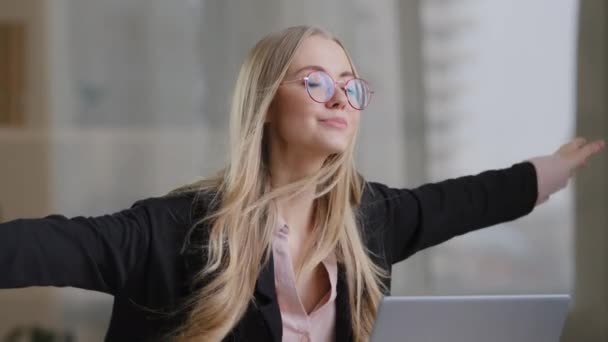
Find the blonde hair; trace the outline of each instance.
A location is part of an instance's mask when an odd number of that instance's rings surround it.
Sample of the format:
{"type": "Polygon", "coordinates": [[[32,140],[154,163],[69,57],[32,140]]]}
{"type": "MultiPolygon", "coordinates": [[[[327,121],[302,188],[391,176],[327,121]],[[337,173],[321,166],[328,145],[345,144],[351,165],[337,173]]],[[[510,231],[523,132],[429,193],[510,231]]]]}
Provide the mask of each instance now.
{"type": "Polygon", "coordinates": [[[299,274],[309,274],[329,253],[334,253],[345,270],[354,336],[357,342],[369,339],[382,293],[381,280],[385,271],[373,263],[368,254],[360,236],[355,210],[362,196],[363,181],[355,169],[353,159],[354,140],[345,152],[328,157],[321,169],[307,178],[277,189],[271,189],[264,124],[266,114],[297,49],[305,38],[315,35],[320,35],[337,42],[345,50],[355,74],[356,72],[349,55],[339,40],[320,28],[297,25],[262,38],[249,53],[240,70],[233,98],[230,119],[231,131],[230,158],[226,167],[215,177],[186,186],[178,191],[214,192],[218,194],[219,207],[196,224],[209,224],[208,244],[204,246],[206,265],[197,275],[197,281],[205,285],[189,300],[187,320],[176,335],[178,341],[215,341],[223,339],[239,322],[253,298],[256,281],[263,264],[269,261],[273,234],[277,217],[272,205],[276,199],[299,194],[306,189],[315,189],[315,212],[314,243],[305,249],[304,263],[298,267],[299,274]]]}

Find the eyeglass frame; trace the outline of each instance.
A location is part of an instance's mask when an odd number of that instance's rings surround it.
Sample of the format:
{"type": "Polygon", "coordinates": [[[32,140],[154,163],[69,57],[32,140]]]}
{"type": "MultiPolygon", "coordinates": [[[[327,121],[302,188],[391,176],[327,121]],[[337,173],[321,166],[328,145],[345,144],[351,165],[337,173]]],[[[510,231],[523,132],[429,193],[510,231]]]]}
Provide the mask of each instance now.
{"type": "Polygon", "coordinates": [[[340,89],[345,92],[346,97],[349,104],[353,109],[361,111],[368,107],[369,103],[364,107],[360,109],[355,107],[351,102],[346,91],[346,87],[348,83],[355,80],[359,80],[364,82],[367,86],[369,93],[369,101],[370,103],[374,93],[373,89],[372,91],[371,85],[368,81],[362,78],[358,77],[354,77],[348,80],[335,80],[330,74],[325,71],[321,70],[316,70],[309,72],[306,76],[291,80],[283,81],[279,84],[282,85],[288,83],[298,82],[303,80],[305,83],[305,88],[310,98],[314,101],[318,103],[326,103],[330,102],[335,95],[335,90],[338,83],[342,83],[344,85],[340,89]],[[313,73],[324,73],[333,81],[334,85],[334,92],[328,100],[323,102],[318,100],[314,99],[309,90],[308,81],[310,77],[313,73]]]}

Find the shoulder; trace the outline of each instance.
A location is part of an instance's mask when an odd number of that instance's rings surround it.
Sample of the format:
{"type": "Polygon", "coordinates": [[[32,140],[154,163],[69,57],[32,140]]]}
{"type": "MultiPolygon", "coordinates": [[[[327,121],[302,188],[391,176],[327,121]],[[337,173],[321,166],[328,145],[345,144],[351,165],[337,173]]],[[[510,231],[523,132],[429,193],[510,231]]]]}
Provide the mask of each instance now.
{"type": "Polygon", "coordinates": [[[188,192],[170,193],[165,195],[145,198],[138,200],[131,206],[130,210],[138,211],[140,214],[147,215],[150,221],[160,220],[165,221],[169,220],[175,223],[191,225],[195,223],[206,214],[213,202],[213,194],[209,192],[193,191],[186,191],[188,192]]]}
{"type": "Polygon", "coordinates": [[[389,199],[395,195],[394,193],[395,189],[392,188],[385,184],[377,182],[369,181],[365,181],[363,191],[361,203],[363,205],[372,205],[377,204],[382,201],[389,199]]]}
{"type": "Polygon", "coordinates": [[[361,199],[358,209],[358,214],[360,222],[366,230],[376,230],[385,228],[390,224],[389,219],[397,211],[409,209],[402,206],[404,197],[407,190],[393,188],[385,184],[377,182],[365,181],[361,199]]]}
{"type": "Polygon", "coordinates": [[[145,248],[152,249],[161,254],[180,254],[185,244],[193,235],[198,240],[201,227],[199,223],[208,213],[213,203],[213,195],[207,192],[193,191],[172,193],[160,196],[143,198],[135,202],[125,213],[138,221],[141,229],[142,237],[140,244],[145,248]]]}
{"type": "Polygon", "coordinates": [[[392,187],[383,183],[366,181],[365,183],[360,204],[357,212],[360,225],[366,235],[376,235],[381,239],[388,241],[394,239],[394,233],[398,230],[402,232],[415,229],[420,216],[421,200],[412,189],[392,187]]]}
{"type": "Polygon", "coordinates": [[[142,257],[138,263],[140,273],[133,275],[130,294],[137,303],[154,307],[159,307],[174,300],[174,295],[183,290],[179,286],[201,268],[199,254],[193,254],[195,250],[191,242],[200,240],[202,228],[198,223],[207,213],[213,202],[213,197],[209,192],[189,191],[139,199],[127,210],[144,222],[144,233],[139,240],[138,245],[142,257]],[[149,286],[149,293],[139,293],[142,286],[149,286]]]}
{"type": "Polygon", "coordinates": [[[360,211],[367,216],[384,216],[388,214],[388,212],[393,210],[414,209],[409,207],[416,204],[415,202],[410,189],[405,189],[395,188],[379,182],[365,181],[360,204],[360,211]]]}

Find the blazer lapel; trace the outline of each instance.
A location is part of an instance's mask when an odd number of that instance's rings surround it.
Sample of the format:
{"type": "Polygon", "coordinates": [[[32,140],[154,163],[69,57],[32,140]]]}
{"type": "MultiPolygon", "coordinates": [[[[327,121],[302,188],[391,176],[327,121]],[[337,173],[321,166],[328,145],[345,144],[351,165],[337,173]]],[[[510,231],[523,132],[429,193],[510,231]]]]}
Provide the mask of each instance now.
{"type": "MultiPolygon", "coordinates": [[[[274,265],[272,255],[266,264],[262,266],[261,270],[256,283],[256,287],[254,293],[255,302],[254,304],[259,311],[270,332],[272,337],[272,341],[281,342],[282,336],[282,323],[280,309],[278,303],[274,281],[274,265]]],[[[184,291],[188,294],[201,288],[202,284],[193,282],[195,276],[202,268],[204,264],[203,256],[200,247],[207,237],[205,236],[203,229],[198,228],[192,231],[189,239],[191,243],[184,246],[181,252],[184,258],[188,282],[186,282],[184,291]]],[[[249,319],[247,316],[242,319],[249,319]]]]}
{"type": "Polygon", "coordinates": [[[271,256],[266,264],[262,266],[260,273],[257,280],[256,287],[254,295],[255,299],[255,303],[259,309],[263,319],[267,325],[271,333],[273,342],[281,342],[282,336],[282,321],[276,293],[273,256],[271,256]]]}
{"type": "MultiPolygon", "coordinates": [[[[255,302],[254,304],[259,311],[270,332],[274,342],[281,342],[282,336],[282,323],[280,310],[277,298],[274,280],[274,263],[272,253],[267,263],[262,267],[256,283],[256,287],[254,293],[255,302]]],[[[185,269],[188,281],[186,283],[186,294],[201,288],[199,287],[203,284],[193,282],[195,275],[201,270],[204,265],[203,255],[201,247],[205,245],[209,238],[207,233],[208,227],[204,224],[190,229],[183,244],[181,252],[185,262],[185,269]]],[[[202,208],[192,208],[194,217],[203,216],[205,212],[212,211],[220,203],[210,200],[214,198],[214,193],[204,195],[209,196],[203,203],[202,208]],[[202,215],[197,212],[201,210],[202,215]]],[[[249,319],[245,317],[242,319],[249,319]]]]}
{"type": "Polygon", "coordinates": [[[347,285],[345,270],[343,264],[338,264],[338,275],[336,304],[336,314],[335,337],[335,341],[353,341],[353,335],[350,306],[348,298],[348,283],[347,285]]]}

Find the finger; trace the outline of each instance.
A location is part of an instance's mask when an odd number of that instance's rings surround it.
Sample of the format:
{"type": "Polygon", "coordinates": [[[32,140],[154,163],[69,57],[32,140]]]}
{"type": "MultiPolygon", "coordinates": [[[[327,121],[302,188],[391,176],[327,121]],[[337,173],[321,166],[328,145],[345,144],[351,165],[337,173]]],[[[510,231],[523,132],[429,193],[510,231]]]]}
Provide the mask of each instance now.
{"type": "Polygon", "coordinates": [[[605,148],[605,142],[602,140],[597,140],[587,144],[581,147],[576,153],[575,160],[577,165],[582,165],[580,164],[586,163],[587,159],[593,155],[598,153],[605,148]]]}
{"type": "Polygon", "coordinates": [[[562,155],[571,153],[572,152],[577,150],[587,142],[587,139],[583,137],[576,137],[567,143],[563,145],[559,148],[558,153],[562,155]]]}
{"type": "Polygon", "coordinates": [[[571,141],[571,144],[572,146],[575,150],[581,148],[586,142],[587,144],[587,139],[583,137],[577,137],[571,141]]]}

